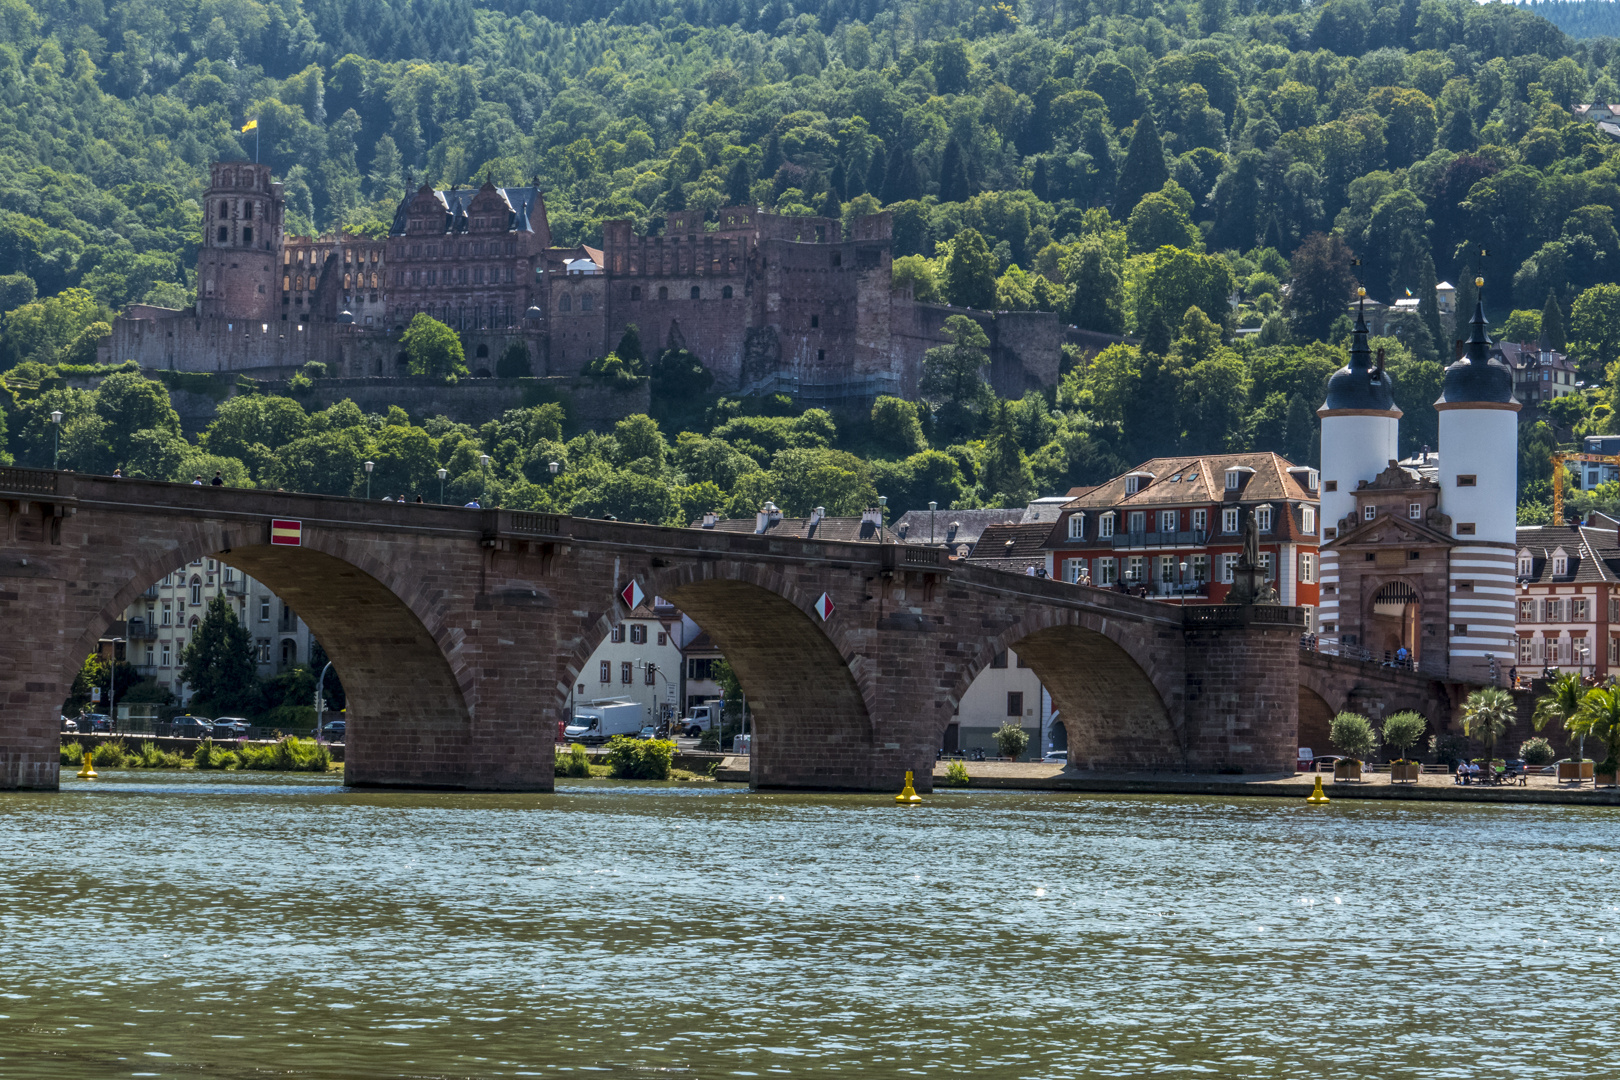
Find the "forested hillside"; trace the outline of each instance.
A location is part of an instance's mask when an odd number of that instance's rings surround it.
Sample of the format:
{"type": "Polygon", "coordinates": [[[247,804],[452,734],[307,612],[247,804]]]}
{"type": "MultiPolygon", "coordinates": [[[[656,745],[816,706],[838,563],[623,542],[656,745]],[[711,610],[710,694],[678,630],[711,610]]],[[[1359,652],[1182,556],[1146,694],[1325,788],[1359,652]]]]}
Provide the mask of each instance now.
{"type": "MultiPolygon", "coordinates": [[[[1588,383],[1599,384],[1618,354],[1620,146],[1569,114],[1572,103],[1620,100],[1620,51],[1611,39],[1574,40],[1529,8],[1464,0],[1333,0],[1309,7],[1283,0],[945,2],[630,0],[624,3],[337,0],[0,0],[0,306],[6,313],[0,368],[32,362],[6,396],[15,457],[40,460],[39,406],[58,391],[37,365],[90,361],[101,323],[128,302],[188,303],[207,163],[260,152],[288,186],[290,231],[383,230],[407,182],[541,181],[558,243],[599,242],[602,220],[625,217],[654,232],[666,210],[751,202],[789,213],[894,212],[898,277],[918,294],[981,307],[1054,309],[1076,325],[1140,338],[1092,360],[1069,356],[1056,394],[1004,408],[937,377],[906,450],[857,433],[742,449],[766,473],[779,453],[840,443],[868,478],[930,445],[954,452],[962,501],[1089,481],[1151,454],[1260,447],[1311,461],[1322,381],[1343,360],[1344,298],[1357,280],[1376,298],[1425,300],[1386,344],[1402,399],[1406,449],[1434,441],[1431,402],[1452,333],[1432,304],[1434,282],[1449,278],[1469,311],[1475,273],[1485,274],[1492,318],[1567,337],[1588,383]],[[986,484],[981,474],[998,453],[1021,480],[986,484]]],[[[797,410],[792,403],[712,403],[661,418],[671,448],[681,426],[709,430],[754,414],[797,410]]],[[[1535,437],[1549,441],[1609,424],[1608,391],[1593,391],[1535,437]]],[[[601,461],[669,486],[696,482],[673,455],[601,461]]],[[[242,448],[245,481],[290,476],[242,448]]],[[[109,435],[84,451],[107,463],[119,447],[109,435]]],[[[937,370],[962,362],[964,344],[934,360],[937,370]]],[[[1526,456],[1530,496],[1547,474],[1526,456]]]]}

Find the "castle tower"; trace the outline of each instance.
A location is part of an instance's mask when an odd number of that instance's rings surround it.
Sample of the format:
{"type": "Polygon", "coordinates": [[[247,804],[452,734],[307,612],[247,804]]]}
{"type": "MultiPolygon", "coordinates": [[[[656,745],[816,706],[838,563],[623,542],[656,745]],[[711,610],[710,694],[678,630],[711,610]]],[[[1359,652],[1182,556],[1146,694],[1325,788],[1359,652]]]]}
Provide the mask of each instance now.
{"type": "Polygon", "coordinates": [[[198,255],[198,315],[204,317],[224,317],[248,322],[269,321],[275,312],[283,239],[284,200],[281,183],[272,183],[270,165],[243,162],[215,163],[211,169],[211,184],[203,200],[203,242],[198,255]]]}
{"type": "Polygon", "coordinates": [[[1515,663],[1515,550],[1519,403],[1514,398],[1512,372],[1502,361],[1492,359],[1481,300],[1476,307],[1463,356],[1446,369],[1441,395],[1434,405],[1439,413],[1440,510],[1449,517],[1457,546],[1452,550],[1449,573],[1449,669],[1453,678],[1490,679],[1493,660],[1499,674],[1515,663]]]}
{"type": "MultiPolygon", "coordinates": [[[[1398,456],[1398,432],[1401,410],[1394,405],[1392,381],[1380,362],[1375,367],[1368,344],[1369,331],[1364,318],[1365,289],[1361,289],[1362,305],[1358,310],[1349,362],[1330,378],[1325,402],[1316,412],[1321,421],[1321,524],[1324,539],[1329,541],[1348,529],[1340,523],[1356,515],[1355,491],[1360,483],[1373,481],[1398,456]]],[[[1339,619],[1339,551],[1326,543],[1321,549],[1321,596],[1317,618],[1321,627],[1337,626],[1339,619]]]]}

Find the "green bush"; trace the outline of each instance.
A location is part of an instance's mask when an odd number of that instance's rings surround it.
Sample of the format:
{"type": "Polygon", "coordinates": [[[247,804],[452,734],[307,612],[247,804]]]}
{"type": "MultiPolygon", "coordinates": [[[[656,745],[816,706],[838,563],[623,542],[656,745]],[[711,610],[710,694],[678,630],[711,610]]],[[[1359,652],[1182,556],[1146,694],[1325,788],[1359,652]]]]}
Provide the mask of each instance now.
{"type": "Polygon", "coordinates": [[[172,769],[182,767],[183,757],[178,753],[161,751],[154,742],[148,740],[143,742],[138,753],[130,755],[127,763],[133,768],[154,769],[163,768],[172,769]]]}
{"type": "Polygon", "coordinates": [[[571,744],[567,750],[557,755],[554,764],[554,774],[561,777],[582,778],[590,777],[590,760],[585,747],[579,744],[571,744]]]}
{"type": "Polygon", "coordinates": [[[702,732],[698,744],[698,749],[705,751],[716,752],[720,750],[721,743],[718,730],[712,726],[702,732]]]}
{"type": "Polygon", "coordinates": [[[993,737],[1002,756],[1015,759],[1026,749],[1029,741],[1029,735],[1022,727],[1008,720],[995,732],[993,737]]]}
{"type": "Polygon", "coordinates": [[[288,736],[269,746],[243,745],[239,751],[240,767],[248,770],[269,771],[303,771],[325,773],[330,769],[331,759],[328,749],[314,741],[288,736]]]}
{"type": "Polygon", "coordinates": [[[1383,726],[1383,743],[1397,755],[1395,759],[1404,761],[1409,750],[1419,742],[1427,728],[1427,721],[1421,714],[1409,710],[1395,713],[1386,719],[1383,726]]]}
{"type": "Polygon", "coordinates": [[[84,753],[83,747],[77,742],[69,742],[61,745],[60,750],[60,763],[64,766],[78,766],[82,764],[84,753]]]}
{"type": "Polygon", "coordinates": [[[1519,748],[1519,756],[1528,766],[1544,766],[1552,763],[1556,756],[1555,752],[1549,741],[1542,737],[1533,737],[1524,741],[1519,748]]]}
{"type": "Polygon", "coordinates": [[[92,760],[95,767],[123,767],[126,762],[127,752],[121,740],[113,740],[99,744],[93,752],[92,760]]]}
{"type": "Polygon", "coordinates": [[[964,762],[957,760],[953,760],[948,765],[946,777],[947,782],[950,786],[957,787],[968,786],[970,778],[964,762]]]}
{"type": "Polygon", "coordinates": [[[676,744],[669,739],[634,739],[623,736],[616,736],[608,742],[608,761],[611,775],[616,778],[627,779],[669,780],[676,744]]]}
{"type": "Polygon", "coordinates": [[[1378,736],[1367,717],[1357,713],[1341,712],[1331,722],[1330,737],[1334,746],[1349,757],[1361,761],[1371,754],[1378,746],[1378,736]]]}
{"type": "Polygon", "coordinates": [[[1449,770],[1459,761],[1465,759],[1469,749],[1469,742],[1466,738],[1455,735],[1435,735],[1430,738],[1428,745],[1430,751],[1435,757],[1437,764],[1445,765],[1449,770]]]}

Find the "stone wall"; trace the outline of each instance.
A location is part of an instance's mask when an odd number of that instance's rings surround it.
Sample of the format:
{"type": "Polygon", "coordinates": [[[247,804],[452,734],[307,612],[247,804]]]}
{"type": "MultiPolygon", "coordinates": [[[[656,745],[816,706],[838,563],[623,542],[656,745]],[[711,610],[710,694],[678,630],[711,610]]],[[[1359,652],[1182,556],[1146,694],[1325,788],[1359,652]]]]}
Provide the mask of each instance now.
{"type": "MultiPolygon", "coordinates": [[[[512,379],[465,379],[452,386],[424,377],[378,378],[339,378],[315,380],[313,390],[298,397],[312,411],[349,398],[363,411],[383,413],[396,404],[418,421],[439,414],[458,422],[477,425],[499,417],[504,411],[555,401],[563,404],[576,428],[604,430],[629,414],[646,413],[650,407],[650,381],[643,377],[627,385],[591,377],[549,377],[512,379]]],[[[289,394],[286,384],[266,383],[263,388],[270,393],[289,394]]]]}

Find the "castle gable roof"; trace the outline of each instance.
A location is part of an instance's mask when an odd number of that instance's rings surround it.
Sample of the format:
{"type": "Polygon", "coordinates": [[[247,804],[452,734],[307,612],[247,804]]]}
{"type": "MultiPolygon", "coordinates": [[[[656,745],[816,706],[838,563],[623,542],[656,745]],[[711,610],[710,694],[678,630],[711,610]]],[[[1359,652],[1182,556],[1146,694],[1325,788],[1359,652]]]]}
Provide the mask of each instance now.
{"type": "Polygon", "coordinates": [[[1412,544],[1452,547],[1457,543],[1447,532],[1426,521],[1419,521],[1395,515],[1381,515],[1370,521],[1362,521],[1336,538],[1323,544],[1323,548],[1344,548],[1374,546],[1408,546],[1412,544]]]}

